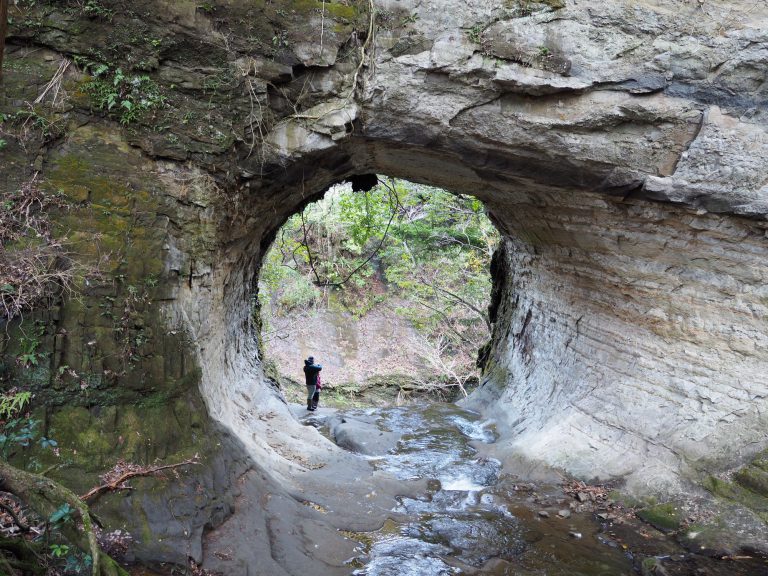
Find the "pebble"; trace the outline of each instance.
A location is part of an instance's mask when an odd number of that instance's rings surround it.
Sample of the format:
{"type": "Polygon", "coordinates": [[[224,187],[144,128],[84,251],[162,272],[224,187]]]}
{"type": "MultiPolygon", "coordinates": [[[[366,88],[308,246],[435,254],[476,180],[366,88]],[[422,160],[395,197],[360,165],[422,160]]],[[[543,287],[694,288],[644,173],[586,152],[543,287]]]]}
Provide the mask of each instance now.
{"type": "Polygon", "coordinates": [[[545,510],[540,510],[538,513],[539,516],[543,518],[549,518],[550,516],[549,512],[545,510]]]}
{"type": "Polygon", "coordinates": [[[582,537],[582,533],[572,531],[568,534],[572,537],[576,539],[581,539],[582,537]]]}
{"type": "Polygon", "coordinates": [[[571,514],[571,511],[567,509],[563,509],[557,512],[558,516],[562,518],[570,518],[571,514]]]}

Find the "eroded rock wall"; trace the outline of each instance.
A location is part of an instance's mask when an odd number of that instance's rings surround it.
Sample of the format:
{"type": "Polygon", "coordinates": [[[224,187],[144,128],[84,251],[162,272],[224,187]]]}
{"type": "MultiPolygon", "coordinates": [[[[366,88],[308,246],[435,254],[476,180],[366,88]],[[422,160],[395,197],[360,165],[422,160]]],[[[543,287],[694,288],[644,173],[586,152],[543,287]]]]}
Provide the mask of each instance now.
{"type": "Polygon", "coordinates": [[[514,2],[504,8],[468,3],[445,12],[416,7],[405,31],[379,31],[378,42],[391,50],[380,57],[369,89],[372,113],[365,117],[365,134],[373,140],[372,161],[380,170],[479,195],[509,242],[508,282],[488,374],[490,394],[478,393],[473,405],[489,411],[508,427],[510,446],[586,477],[627,477],[637,491],[679,490],[684,480],[749,458],[765,445],[767,379],[765,273],[761,262],[766,246],[766,87],[754,70],[766,70],[765,5],[750,9],[727,3],[694,7],[660,1],[635,5],[613,2],[598,6],[569,5],[532,11],[514,2]]]}
{"type": "MultiPolygon", "coordinates": [[[[252,518],[264,531],[264,538],[232,560],[239,568],[210,552],[207,562],[235,574],[253,561],[264,569],[302,573],[311,538],[269,525],[266,500],[298,522],[313,514],[301,503],[308,493],[339,515],[309,528],[314,536],[347,527],[370,528],[389,509],[386,496],[375,494],[367,465],[345,455],[296,422],[262,369],[251,302],[261,255],[284,220],[340,179],[356,174],[385,173],[481,197],[506,239],[506,265],[486,383],[473,402],[501,422],[503,446],[585,477],[625,477],[638,492],[681,490],[687,479],[728,469],[765,447],[768,360],[765,275],[768,153],[766,130],[767,8],[764,3],[647,1],[417,2],[411,0],[344,3],[291,1],[137,2],[131,9],[103,0],[87,10],[79,2],[20,2],[14,9],[1,111],[15,119],[3,124],[2,186],[15,187],[36,173],[53,191],[60,189],[76,207],[60,219],[92,246],[85,259],[93,261],[98,238],[108,241],[106,279],[50,320],[51,382],[59,366],[97,374],[100,403],[86,399],[79,379],[52,382],[55,403],[132,405],[148,395],[168,401],[193,395],[188,386],[197,384],[210,417],[235,435],[256,468],[242,482],[251,498],[213,535],[242,534],[252,518]],[[348,497],[323,491],[339,466],[358,475],[348,497]],[[33,105],[61,64],[61,56],[77,57],[41,104],[33,105]],[[110,107],[109,86],[122,88],[110,107]]],[[[344,572],[340,554],[327,560],[327,573],[344,572]]],[[[199,527],[193,557],[202,559],[199,527]]]]}
{"type": "Polygon", "coordinates": [[[545,208],[526,195],[516,193],[513,210],[523,240],[507,241],[507,286],[496,334],[496,346],[487,369],[488,382],[472,401],[510,428],[510,448],[536,458],[545,453],[549,462],[586,478],[631,477],[631,488],[640,492],[665,492],[680,490],[687,480],[749,458],[762,447],[766,422],[764,404],[766,385],[766,269],[762,264],[766,223],[744,221],[636,201],[618,201],[599,196],[561,193],[538,195],[547,199],[545,208]]]}

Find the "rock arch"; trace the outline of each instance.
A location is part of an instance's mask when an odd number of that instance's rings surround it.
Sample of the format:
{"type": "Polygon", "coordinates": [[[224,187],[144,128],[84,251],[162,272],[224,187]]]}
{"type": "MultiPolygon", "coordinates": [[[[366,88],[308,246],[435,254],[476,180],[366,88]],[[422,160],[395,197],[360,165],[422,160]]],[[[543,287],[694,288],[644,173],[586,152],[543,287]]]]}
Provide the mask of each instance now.
{"type": "MultiPolygon", "coordinates": [[[[203,353],[202,364],[211,366],[238,349],[258,355],[230,331],[244,322],[245,286],[251,285],[265,241],[283,220],[332,183],[356,174],[381,173],[472,194],[483,200],[506,240],[497,269],[497,323],[485,384],[472,403],[493,415],[506,428],[508,447],[585,477],[628,477],[643,491],[672,491],[709,470],[745,459],[764,445],[768,364],[765,267],[767,194],[765,175],[768,142],[758,104],[766,99],[765,89],[750,85],[755,60],[748,43],[762,32],[734,7],[722,8],[740,22],[730,41],[735,55],[715,74],[698,79],[696,70],[727,48],[719,45],[708,52],[703,39],[720,25],[711,13],[696,31],[697,57],[676,68],[670,63],[691,47],[668,44],[686,28],[662,1],[631,17],[621,2],[586,14],[576,7],[502,15],[471,3],[450,14],[428,7],[410,7],[418,17],[402,29],[379,29],[361,97],[349,98],[349,78],[315,106],[279,123],[264,139],[264,155],[238,159],[237,168],[247,180],[238,196],[243,217],[257,222],[247,230],[232,226],[220,279],[216,293],[224,294],[216,346],[203,353]],[[472,20],[488,22],[479,38],[473,31],[472,20]],[[653,17],[658,32],[641,29],[653,17]],[[639,28],[627,29],[624,21],[637,21],[639,28]]],[[[311,81],[321,84],[337,71],[332,67],[313,69],[311,81]]],[[[234,391],[238,379],[230,368],[228,379],[234,391]]],[[[212,400],[213,414],[227,411],[212,400]]],[[[201,307],[217,311],[219,303],[201,307]]]]}
{"type": "MultiPolygon", "coordinates": [[[[335,182],[358,174],[382,173],[472,194],[484,201],[506,241],[495,265],[495,332],[483,386],[470,402],[500,423],[499,458],[520,454],[584,477],[621,477],[637,492],[674,492],[705,475],[740,464],[765,447],[768,418],[768,269],[765,265],[768,204],[767,59],[768,6],[759,2],[680,3],[670,0],[589,3],[555,0],[524,2],[377,0],[348,6],[330,2],[308,11],[305,3],[280,0],[258,10],[244,0],[221,3],[213,16],[190,2],[138,2],[152,33],[176,51],[155,54],[153,46],[133,46],[156,81],[180,94],[175,104],[208,114],[193,135],[184,116],[170,114],[166,130],[144,123],[123,131],[81,100],[82,75],[72,76],[72,129],[60,140],[31,151],[10,144],[11,167],[37,171],[80,203],[95,205],[112,185],[114,214],[130,203],[143,206],[136,220],[148,247],[162,247],[162,262],[145,263],[140,242],[123,252],[129,266],[161,275],[163,324],[188,332],[208,412],[246,447],[237,467],[253,480],[248,493],[261,512],[245,505],[222,530],[259,529],[264,536],[240,552],[243,566],[257,555],[265,572],[308,573],[307,559],[282,557],[274,543],[295,542],[278,514],[286,510],[315,527],[296,502],[331,481],[338,465],[361,475],[342,500],[350,509],[331,522],[347,528],[369,528],[388,511],[385,495],[371,496],[374,484],[364,466],[295,422],[261,367],[250,300],[261,257],[276,230],[289,216],[335,182]],[[232,72],[230,91],[210,95],[224,83],[222,70],[232,72]],[[113,183],[94,180],[102,169],[113,183]],[[71,158],[88,158],[86,170],[71,158]]],[[[19,47],[26,42],[51,50],[29,58],[86,53],[114,31],[107,21],[69,12],[25,29],[21,18],[11,31],[8,61],[28,58],[19,47]]],[[[66,346],[88,348],[90,327],[76,309],[63,314],[72,318],[66,346]]],[[[197,523],[194,550],[153,552],[155,558],[201,557],[202,523],[197,523]]],[[[21,83],[8,86],[9,100],[34,99],[21,83]]],[[[54,72],[38,62],[41,71],[28,84],[41,89],[54,72]]],[[[137,18],[113,14],[129,31],[137,18]]],[[[16,172],[3,174],[6,186],[15,185],[16,172]]],[[[82,228],[85,235],[111,231],[82,228]]]]}

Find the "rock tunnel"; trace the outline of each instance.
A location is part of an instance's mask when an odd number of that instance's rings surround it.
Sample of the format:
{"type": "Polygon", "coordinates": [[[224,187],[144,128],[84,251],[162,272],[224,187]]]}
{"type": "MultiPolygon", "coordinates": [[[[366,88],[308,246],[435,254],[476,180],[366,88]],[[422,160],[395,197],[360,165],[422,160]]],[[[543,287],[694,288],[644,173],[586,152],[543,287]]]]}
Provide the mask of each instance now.
{"type": "MultiPolygon", "coordinates": [[[[279,552],[328,528],[371,529],[384,517],[388,490],[375,494],[371,471],[294,419],[262,365],[252,304],[260,260],[283,222],[334,184],[359,175],[383,174],[473,195],[482,200],[505,240],[493,261],[493,339],[480,388],[466,403],[496,421],[501,433],[496,455],[549,465],[584,479],[623,479],[630,491],[647,494],[685,492],[708,474],[742,464],[767,446],[768,398],[768,238],[768,136],[765,131],[767,7],[745,8],[737,2],[686,8],[696,24],[681,18],[670,2],[610,2],[584,9],[572,2],[545,1],[528,10],[502,9],[485,2],[422,2],[379,0],[349,13],[317,11],[299,16],[306,25],[286,41],[287,58],[251,55],[233,23],[227,57],[238,83],[212,114],[246,123],[245,135],[215,153],[183,152],[150,129],[123,130],[77,103],[79,119],[67,134],[41,151],[42,174],[65,189],[86,188],[89,203],[99,194],[92,175],[102,173],[132,192],[151,190],[140,224],[162,249],[160,315],[164,329],[186,334],[208,415],[224,432],[230,456],[216,487],[234,494],[223,517],[178,527],[173,545],[147,547],[148,559],[203,558],[203,531],[208,546],[239,532],[257,535],[234,553],[238,565],[293,574],[311,569],[310,559],[279,552]],[[336,520],[308,520],[300,503],[314,493],[327,508],[354,501],[336,520]],[[341,496],[323,488],[340,469],[358,480],[341,496]],[[71,167],[72,156],[89,158],[87,171],[71,167]],[[298,536],[289,527],[298,517],[307,521],[298,536]],[[268,124],[264,109],[280,117],[268,124]]],[[[190,4],[178,3],[156,18],[180,42],[217,30],[213,19],[190,4]]],[[[78,44],[65,46],[68,32],[11,30],[9,61],[28,59],[23,40],[46,47],[46,55],[78,51],[78,44]]],[[[185,104],[207,98],[193,86],[211,71],[194,58],[182,62],[162,58],[153,74],[166,83],[190,75],[185,104]]],[[[229,23],[249,7],[247,2],[231,2],[220,10],[229,23]]],[[[126,257],[141,263],[141,250],[126,257]]],[[[70,70],[72,83],[83,78],[70,70]]]]}

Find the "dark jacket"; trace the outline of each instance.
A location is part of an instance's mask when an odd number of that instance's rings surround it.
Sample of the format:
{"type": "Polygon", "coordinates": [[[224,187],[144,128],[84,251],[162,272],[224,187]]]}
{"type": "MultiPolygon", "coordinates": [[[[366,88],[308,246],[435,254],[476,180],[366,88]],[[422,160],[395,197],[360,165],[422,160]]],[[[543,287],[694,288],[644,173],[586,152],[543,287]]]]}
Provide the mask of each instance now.
{"type": "Polygon", "coordinates": [[[319,373],[322,369],[322,365],[310,363],[305,359],[305,365],[303,369],[305,374],[306,382],[306,386],[316,386],[318,378],[319,373]]]}

